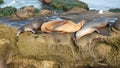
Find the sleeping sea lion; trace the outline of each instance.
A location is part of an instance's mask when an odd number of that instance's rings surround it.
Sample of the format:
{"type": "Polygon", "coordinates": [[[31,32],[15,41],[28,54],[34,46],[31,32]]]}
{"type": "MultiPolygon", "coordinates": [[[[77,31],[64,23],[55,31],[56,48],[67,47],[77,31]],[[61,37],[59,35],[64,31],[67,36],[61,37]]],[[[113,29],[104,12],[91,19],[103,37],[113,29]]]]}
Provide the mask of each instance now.
{"type": "Polygon", "coordinates": [[[28,31],[31,31],[32,33],[36,33],[40,28],[43,22],[39,23],[41,22],[34,22],[27,24],[19,28],[16,33],[16,36],[19,36],[20,34],[20,33],[28,31]]]}
{"type": "Polygon", "coordinates": [[[109,24],[111,27],[112,23],[113,23],[119,18],[96,18],[98,19],[93,19],[93,20],[85,24],[80,30],[75,33],[75,38],[78,39],[79,39],[83,36],[91,33],[95,31],[97,31],[99,33],[103,33],[99,31],[101,30],[98,30],[105,27],[109,24]]]}
{"type": "Polygon", "coordinates": [[[76,24],[73,22],[69,20],[70,21],[66,21],[68,22],[63,25],[54,29],[54,31],[57,31],[63,33],[69,33],[79,31],[77,30],[81,29],[81,27],[85,24],[85,20],[80,21],[78,24],[76,24]]]}
{"type": "Polygon", "coordinates": [[[69,20],[63,20],[61,21],[49,21],[45,23],[41,26],[41,31],[44,32],[50,33],[53,32],[68,33],[77,31],[78,30],[84,25],[85,21],[86,20],[83,20],[77,24],[76,24],[73,22],[69,20]]]}

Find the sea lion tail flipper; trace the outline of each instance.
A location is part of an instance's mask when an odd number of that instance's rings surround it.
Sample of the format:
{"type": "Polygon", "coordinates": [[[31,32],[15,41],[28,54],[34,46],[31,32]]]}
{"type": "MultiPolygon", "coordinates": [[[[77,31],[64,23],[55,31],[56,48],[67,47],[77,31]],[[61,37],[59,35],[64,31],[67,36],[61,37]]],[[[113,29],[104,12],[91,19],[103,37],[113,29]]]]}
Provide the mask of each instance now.
{"type": "Polygon", "coordinates": [[[105,27],[107,28],[97,29],[96,28],[97,33],[98,33],[104,36],[110,36],[110,34],[109,27],[105,27]]]}

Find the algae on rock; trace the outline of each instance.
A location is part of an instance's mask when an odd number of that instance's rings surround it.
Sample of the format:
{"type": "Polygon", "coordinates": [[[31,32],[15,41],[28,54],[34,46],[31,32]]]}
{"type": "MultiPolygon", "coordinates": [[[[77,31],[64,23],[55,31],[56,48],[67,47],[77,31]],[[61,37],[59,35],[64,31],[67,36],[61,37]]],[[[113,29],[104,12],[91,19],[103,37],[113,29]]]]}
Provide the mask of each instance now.
{"type": "Polygon", "coordinates": [[[89,9],[87,4],[83,2],[74,0],[51,0],[51,1],[50,5],[43,4],[43,9],[49,9],[56,10],[60,10],[67,11],[73,8],[73,7],[77,7],[87,9],[88,10],[89,9]]]}

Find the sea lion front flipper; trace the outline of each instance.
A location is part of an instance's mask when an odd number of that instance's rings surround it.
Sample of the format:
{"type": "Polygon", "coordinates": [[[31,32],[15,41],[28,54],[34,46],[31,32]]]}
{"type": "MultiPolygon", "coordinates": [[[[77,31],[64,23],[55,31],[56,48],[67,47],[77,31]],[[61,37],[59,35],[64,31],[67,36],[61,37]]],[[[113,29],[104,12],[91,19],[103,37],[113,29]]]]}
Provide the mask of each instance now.
{"type": "Polygon", "coordinates": [[[110,34],[109,27],[105,27],[107,28],[97,29],[96,30],[97,32],[102,35],[106,36],[110,36],[110,34]]]}
{"type": "Polygon", "coordinates": [[[54,27],[53,26],[53,30],[56,28],[61,26],[65,24],[66,22],[67,24],[67,20],[63,20],[65,21],[57,21],[54,27]]]}

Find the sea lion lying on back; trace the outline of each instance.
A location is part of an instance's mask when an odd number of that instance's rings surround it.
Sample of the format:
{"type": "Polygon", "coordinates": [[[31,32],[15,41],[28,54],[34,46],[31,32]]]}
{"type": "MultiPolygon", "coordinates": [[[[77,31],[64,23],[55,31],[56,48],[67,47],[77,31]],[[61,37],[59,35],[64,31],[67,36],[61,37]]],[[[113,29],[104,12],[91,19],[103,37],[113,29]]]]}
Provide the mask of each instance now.
{"type": "Polygon", "coordinates": [[[85,20],[83,20],[77,24],[76,24],[73,22],[69,20],[64,20],[60,21],[49,21],[45,23],[41,26],[41,31],[44,32],[50,33],[53,32],[68,33],[74,32],[78,30],[85,24],[85,20]]]}
{"type": "Polygon", "coordinates": [[[105,27],[109,24],[109,25],[113,25],[111,24],[113,23],[119,18],[96,18],[98,19],[93,19],[93,20],[85,24],[80,30],[75,33],[75,38],[78,39],[79,39],[83,36],[91,33],[95,31],[97,31],[99,33],[103,33],[98,30],[105,27]]]}

